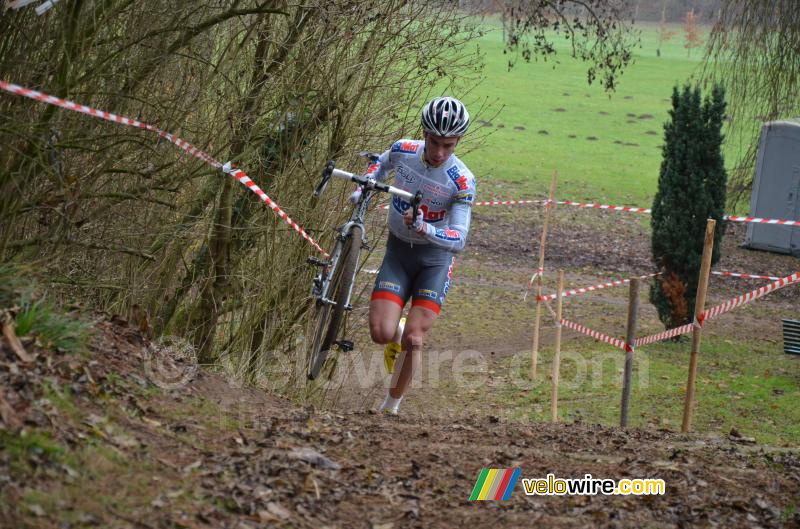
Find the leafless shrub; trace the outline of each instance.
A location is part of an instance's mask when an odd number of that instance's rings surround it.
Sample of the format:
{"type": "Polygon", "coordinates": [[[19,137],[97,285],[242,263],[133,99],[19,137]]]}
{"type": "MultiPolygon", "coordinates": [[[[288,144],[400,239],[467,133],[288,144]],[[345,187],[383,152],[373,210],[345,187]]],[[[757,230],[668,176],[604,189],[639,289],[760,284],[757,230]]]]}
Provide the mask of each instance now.
{"type": "MultiPolygon", "coordinates": [[[[480,57],[462,46],[476,32],[450,3],[391,0],[313,0],[299,4],[245,0],[144,2],[99,0],[63,3],[42,18],[29,11],[0,11],[0,78],[154,124],[189,141],[222,161],[232,160],[325,246],[330,246],[333,225],[344,217],[344,188],[328,193],[324,203],[313,203],[310,194],[324,161],[333,157],[346,167],[357,168],[356,150],[385,148],[395,138],[416,133],[417,108],[431,93],[462,92],[477,79],[480,57]]],[[[95,308],[127,315],[136,304],[147,317],[151,333],[189,337],[202,363],[213,364],[223,354],[228,364],[251,379],[268,363],[265,351],[291,350],[304,330],[311,272],[303,263],[313,249],[236,181],[149,133],[112,124],[9,95],[0,95],[0,261],[35,262],[55,295],[81,301],[95,308]]]]}

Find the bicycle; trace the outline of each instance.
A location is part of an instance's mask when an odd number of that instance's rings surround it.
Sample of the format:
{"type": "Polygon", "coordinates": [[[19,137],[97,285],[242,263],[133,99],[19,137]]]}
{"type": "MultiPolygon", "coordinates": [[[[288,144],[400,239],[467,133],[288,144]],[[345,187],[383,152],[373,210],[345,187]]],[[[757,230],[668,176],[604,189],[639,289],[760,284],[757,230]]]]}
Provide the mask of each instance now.
{"type": "MultiPolygon", "coordinates": [[[[364,226],[364,221],[370,201],[377,192],[385,192],[409,201],[413,210],[413,218],[417,217],[422,195],[420,190],[415,195],[367,176],[363,176],[336,169],[334,161],[329,161],[322,173],[321,179],[312,196],[319,198],[333,175],[356,183],[363,189],[359,200],[355,205],[348,221],[338,228],[334,248],[328,261],[324,261],[314,257],[308,257],[307,263],[320,267],[320,271],[312,281],[312,296],[315,300],[314,331],[309,352],[308,378],[313,381],[320,375],[333,346],[337,345],[342,352],[350,352],[353,348],[353,341],[338,337],[344,313],[353,309],[350,302],[361,251],[369,248],[364,226]]],[[[373,164],[377,162],[378,155],[373,153],[361,153],[373,164]]]]}

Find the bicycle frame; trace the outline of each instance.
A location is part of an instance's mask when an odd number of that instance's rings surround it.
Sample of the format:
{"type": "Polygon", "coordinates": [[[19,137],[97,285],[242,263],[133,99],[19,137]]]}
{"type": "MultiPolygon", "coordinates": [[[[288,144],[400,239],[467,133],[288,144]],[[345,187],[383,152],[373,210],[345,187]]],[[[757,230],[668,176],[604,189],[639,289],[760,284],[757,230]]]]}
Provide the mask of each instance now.
{"type": "MultiPolygon", "coordinates": [[[[322,282],[322,287],[318,302],[332,305],[337,302],[328,298],[329,294],[330,280],[333,276],[339,264],[339,259],[345,241],[353,226],[361,226],[362,239],[359,251],[369,246],[364,225],[364,221],[369,203],[375,193],[374,191],[364,191],[359,201],[354,208],[349,221],[342,225],[339,229],[336,237],[337,241],[331,257],[330,264],[324,269],[322,282]]],[[[351,299],[354,282],[351,281],[347,294],[345,304],[345,310],[352,310],[351,299]]]]}
{"type": "MultiPolygon", "coordinates": [[[[330,280],[336,272],[344,243],[353,226],[361,226],[362,239],[359,251],[368,246],[364,221],[370,201],[378,191],[385,192],[407,199],[412,203],[414,219],[416,218],[418,207],[422,197],[420,191],[415,195],[390,185],[382,183],[371,177],[358,175],[335,168],[335,163],[331,161],[323,172],[321,181],[313,195],[318,197],[324,190],[331,175],[352,181],[360,185],[362,189],[362,193],[358,202],[354,207],[349,220],[338,229],[336,244],[330,260],[323,269],[319,293],[317,297],[318,303],[333,305],[337,302],[329,298],[329,292],[330,280]]],[[[345,309],[351,310],[351,298],[354,281],[351,281],[346,298],[345,309]]],[[[323,264],[318,261],[313,261],[314,264],[323,264]]]]}
{"type": "MultiPolygon", "coordinates": [[[[335,168],[335,163],[330,161],[323,172],[321,180],[313,195],[319,197],[332,175],[350,180],[360,185],[361,193],[359,199],[354,206],[349,220],[338,229],[335,243],[329,262],[310,257],[307,261],[322,268],[312,283],[312,296],[316,299],[315,326],[309,360],[309,379],[314,380],[319,375],[325,364],[331,346],[335,344],[344,352],[352,350],[353,342],[343,339],[338,339],[344,311],[352,310],[351,299],[362,249],[368,247],[364,224],[370,201],[377,192],[387,192],[411,201],[415,219],[422,196],[420,191],[413,195],[408,192],[378,181],[372,177],[355,175],[335,168]],[[357,236],[362,240],[347,240],[357,236]]],[[[374,163],[378,155],[367,155],[374,163]]]]}

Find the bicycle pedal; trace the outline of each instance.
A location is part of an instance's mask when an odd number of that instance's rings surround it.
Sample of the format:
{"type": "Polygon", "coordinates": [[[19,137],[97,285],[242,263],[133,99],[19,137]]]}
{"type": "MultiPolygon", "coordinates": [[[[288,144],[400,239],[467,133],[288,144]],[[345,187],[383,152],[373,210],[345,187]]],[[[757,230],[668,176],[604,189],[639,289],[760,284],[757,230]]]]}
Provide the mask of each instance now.
{"type": "Polygon", "coordinates": [[[340,340],[335,342],[339,347],[341,351],[345,352],[349,352],[353,350],[354,349],[354,345],[352,341],[350,340],[340,340]]]}

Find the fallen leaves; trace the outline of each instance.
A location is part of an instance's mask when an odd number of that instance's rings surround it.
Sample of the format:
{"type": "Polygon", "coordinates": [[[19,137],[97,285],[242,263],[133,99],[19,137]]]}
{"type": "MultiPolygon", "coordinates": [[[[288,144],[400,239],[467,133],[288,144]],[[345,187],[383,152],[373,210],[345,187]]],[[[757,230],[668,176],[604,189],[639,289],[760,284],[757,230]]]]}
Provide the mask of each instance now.
{"type": "Polygon", "coordinates": [[[297,459],[318,467],[325,469],[338,470],[342,467],[340,464],[324,456],[318,452],[308,447],[300,447],[291,450],[288,454],[289,459],[297,459]]]}
{"type": "MultiPolygon", "coordinates": [[[[488,406],[473,416],[399,416],[390,420],[370,413],[332,414],[279,401],[258,411],[270,417],[256,427],[212,425],[199,419],[188,397],[155,391],[153,398],[146,396],[123,362],[136,354],[127,350],[125,354],[91,364],[80,358],[58,358],[49,365],[39,356],[34,367],[21,363],[17,374],[0,366],[2,382],[14,378],[15,384],[5,383],[7,400],[0,393],[0,419],[8,423],[6,404],[24,425],[35,418],[79,446],[101,445],[124,457],[133,478],[143,478],[141,504],[133,512],[153,527],[345,527],[358,524],[376,529],[415,526],[442,528],[489,525],[522,526],[531,522],[554,527],[573,525],[679,526],[713,520],[721,526],[769,526],[800,521],[791,517],[781,520],[782,511],[800,489],[800,462],[795,454],[763,454],[749,449],[750,439],[734,429],[721,438],[700,438],[664,431],[607,428],[589,423],[561,424],[518,423],[488,406]],[[548,473],[575,478],[590,472],[596,478],[644,477],[666,479],[667,495],[644,498],[601,496],[562,499],[526,497],[518,484],[510,502],[470,502],[466,500],[481,468],[522,468],[524,477],[542,477],[548,473]],[[81,400],[80,419],[75,422],[76,433],[56,429],[60,412],[55,397],[43,398],[40,388],[46,384],[81,400]],[[111,369],[127,374],[110,384],[107,375],[111,369]],[[181,409],[180,414],[158,413],[166,409],[181,409]],[[140,468],[134,462],[160,461],[140,468]],[[16,390],[28,400],[14,400],[16,390]],[[192,436],[193,444],[180,441],[192,436]]],[[[30,461],[38,470],[37,479],[91,489],[92,471],[32,454],[30,461]]],[[[49,503],[20,506],[28,518],[55,517],[49,503]]],[[[120,520],[104,518],[112,508],[91,514],[94,526],[112,526],[120,520]]],[[[219,377],[200,372],[212,388],[224,384],[219,377]]],[[[242,398],[242,406],[257,406],[250,396],[242,398]]],[[[6,468],[0,451],[0,484],[6,468]]],[[[652,416],[653,424],[666,424],[666,418],[652,416]]],[[[17,357],[6,347],[8,358],[17,357]]]]}

